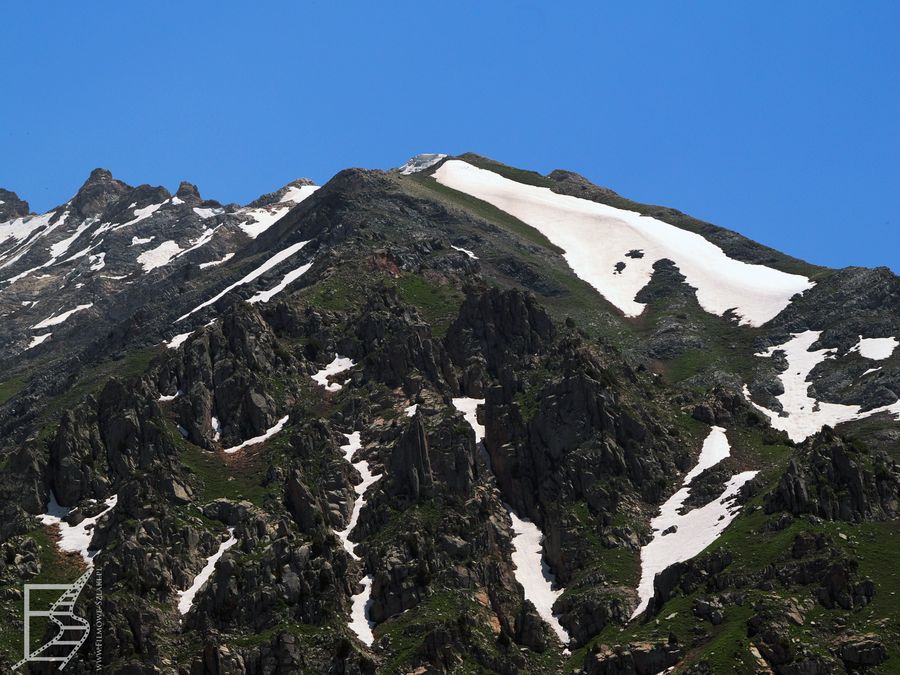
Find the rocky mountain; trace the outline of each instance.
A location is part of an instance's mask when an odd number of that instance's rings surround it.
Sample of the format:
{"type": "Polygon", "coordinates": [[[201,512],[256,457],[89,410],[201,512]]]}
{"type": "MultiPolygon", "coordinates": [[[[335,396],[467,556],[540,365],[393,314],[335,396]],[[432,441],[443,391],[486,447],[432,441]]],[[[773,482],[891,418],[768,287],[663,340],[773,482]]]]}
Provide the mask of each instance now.
{"type": "MultiPolygon", "coordinates": [[[[891,673],[900,668],[900,348],[900,280],[886,268],[827,269],[806,263],[670,208],[638,204],[566,170],[539,175],[474,155],[421,155],[393,171],[345,169],[320,188],[300,179],[245,206],[203,200],[197,187],[132,187],[97,168],[69,202],[40,215],[11,191],[0,192],[0,670],[56,671],[52,662],[21,664],[24,583],[71,583],[93,571],[74,608],[91,627],[65,667],[65,672],[201,673],[891,673]]],[[[32,627],[32,650],[53,639],[58,628],[47,620],[32,627]]]]}

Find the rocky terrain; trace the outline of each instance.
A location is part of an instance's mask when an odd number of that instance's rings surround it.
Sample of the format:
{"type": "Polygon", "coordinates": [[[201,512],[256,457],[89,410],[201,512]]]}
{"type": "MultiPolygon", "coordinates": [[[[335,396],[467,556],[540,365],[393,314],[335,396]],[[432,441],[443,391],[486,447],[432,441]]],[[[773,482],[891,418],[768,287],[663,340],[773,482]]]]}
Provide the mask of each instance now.
{"type": "MultiPolygon", "coordinates": [[[[203,200],[197,187],[131,187],[98,168],[70,201],[42,215],[9,190],[0,192],[0,672],[10,672],[21,656],[23,584],[69,583],[94,569],[76,607],[94,628],[64,672],[224,674],[299,673],[891,673],[900,670],[900,280],[886,268],[832,270],[811,265],[669,208],[639,204],[564,170],[543,176],[471,155],[423,155],[390,172],[348,168],[320,188],[300,179],[245,206],[203,200]],[[736,282],[695,264],[694,251],[713,251],[749,281],[743,296],[767,288],[759,304],[729,303],[714,291],[736,282]],[[614,234],[583,236],[583,256],[562,237],[570,217],[591,219],[614,234]],[[518,192],[560,212],[509,203],[518,192]],[[599,266],[609,246],[616,264],[599,266]]],[[[32,629],[34,649],[56,633],[46,622],[32,629]]],[[[29,663],[26,672],[56,672],[53,664],[29,663]]]]}

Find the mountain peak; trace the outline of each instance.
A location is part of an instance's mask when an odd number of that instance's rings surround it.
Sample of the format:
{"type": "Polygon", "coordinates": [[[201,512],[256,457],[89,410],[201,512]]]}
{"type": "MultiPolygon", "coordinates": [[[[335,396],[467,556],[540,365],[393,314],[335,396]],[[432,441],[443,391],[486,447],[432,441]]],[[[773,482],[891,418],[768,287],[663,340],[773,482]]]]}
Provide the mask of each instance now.
{"type": "Polygon", "coordinates": [[[29,205],[27,201],[20,199],[16,193],[0,188],[0,222],[2,222],[24,216],[30,213],[29,205]]]}
{"type": "Polygon", "coordinates": [[[104,168],[95,168],[81,187],[72,201],[72,207],[80,216],[87,217],[99,214],[111,203],[115,201],[125,192],[131,188],[125,183],[115,178],[109,170],[104,168]]]}
{"type": "Polygon", "coordinates": [[[197,186],[187,181],[181,181],[175,196],[180,199],[187,202],[198,202],[202,201],[201,195],[197,186]]]}

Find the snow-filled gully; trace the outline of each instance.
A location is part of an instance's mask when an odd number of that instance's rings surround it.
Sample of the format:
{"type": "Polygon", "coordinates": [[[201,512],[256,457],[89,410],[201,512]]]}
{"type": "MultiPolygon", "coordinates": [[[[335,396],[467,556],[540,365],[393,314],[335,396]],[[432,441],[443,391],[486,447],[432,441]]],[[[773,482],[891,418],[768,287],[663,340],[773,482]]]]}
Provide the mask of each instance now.
{"type": "Polygon", "coordinates": [[[117,503],[117,495],[112,496],[105,500],[106,508],[93,517],[85,518],[75,525],[69,525],[65,520],[70,510],[59,505],[54,496],[51,492],[46,514],[38,515],[38,521],[47,526],[55,525],[59,528],[60,534],[59,547],[62,551],[79,553],[89,566],[93,564],[93,558],[99,551],[89,548],[96,523],[113,509],[117,503]]]}
{"type": "MultiPolygon", "coordinates": [[[[353,456],[362,446],[360,432],[356,431],[346,436],[348,442],[340,448],[344,451],[345,459],[361,474],[362,480],[355,488],[356,497],[346,529],[336,532],[345,549],[354,559],[359,560],[355,552],[355,545],[348,539],[356,525],[362,509],[366,502],[365,494],[370,486],[382,477],[372,473],[368,462],[364,458],[353,463],[353,456]]],[[[368,617],[368,608],[371,602],[370,596],[373,579],[371,575],[365,575],[361,581],[362,590],[352,596],[350,628],[366,645],[370,646],[374,643],[373,623],[368,617]]]]}
{"type": "MultiPolygon", "coordinates": [[[[776,397],[782,407],[782,413],[770,410],[752,401],[748,388],[744,386],[744,396],[755,407],[769,418],[772,427],[786,432],[793,441],[800,442],[819,431],[825,425],[834,426],[840,423],[860,419],[883,412],[900,416],[900,399],[894,403],[862,412],[859,406],[830,403],[813,399],[808,393],[810,372],[821,362],[835,356],[835,349],[808,350],[819,338],[821,331],[809,330],[794,334],[784,344],[773,346],[756,356],[771,357],[778,351],[783,351],[788,364],[787,369],[779,375],[784,391],[776,397]]],[[[860,336],[859,342],[850,351],[859,351],[863,357],[872,360],[881,360],[889,357],[896,345],[895,338],[864,338],[860,336]]]]}
{"type": "MultiPolygon", "coordinates": [[[[563,588],[555,588],[555,579],[543,558],[542,549],[542,534],[537,525],[526,519],[520,518],[510,506],[504,503],[510,516],[513,529],[513,549],[512,558],[515,577],[523,589],[524,597],[532,603],[540,616],[553,630],[564,645],[568,644],[570,637],[553,612],[552,607],[556,600],[563,592],[563,588]]],[[[477,445],[482,449],[485,432],[484,426],[477,421],[477,407],[484,400],[467,397],[453,398],[453,406],[461,412],[475,433],[477,445]]]]}
{"type": "Polygon", "coordinates": [[[194,579],[191,585],[188,589],[182,591],[178,591],[178,610],[183,615],[187,614],[193,605],[194,598],[211,576],[219,560],[230,547],[237,543],[233,527],[228,527],[229,538],[221,542],[216,552],[208,558],[205,566],[194,579]]]}
{"type": "Polygon", "coordinates": [[[754,477],[758,471],[745,471],[732,476],[727,482],[721,495],[707,504],[683,514],[679,512],[690,492],[689,483],[708,468],[714,466],[730,455],[730,446],[723,428],[714,426],[704,442],[696,466],[684,477],[681,488],[660,507],[660,513],[650,521],[653,532],[653,540],[641,549],[641,577],[638,588],[639,603],[631,618],[636,618],[646,609],[654,591],[653,584],[655,576],[673,564],[691,559],[713,543],[741,510],[734,500],[742,486],[754,477]]]}

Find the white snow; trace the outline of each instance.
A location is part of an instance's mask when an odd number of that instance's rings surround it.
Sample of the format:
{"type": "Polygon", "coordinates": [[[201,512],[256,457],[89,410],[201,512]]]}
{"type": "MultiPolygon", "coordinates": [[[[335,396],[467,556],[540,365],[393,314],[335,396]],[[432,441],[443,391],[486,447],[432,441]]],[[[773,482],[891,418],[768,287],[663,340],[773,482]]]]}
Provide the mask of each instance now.
{"type": "Polygon", "coordinates": [[[858,351],[862,357],[872,360],[883,360],[889,358],[898,345],[898,341],[896,337],[878,338],[865,338],[860,334],[859,341],[850,351],[858,351]]]}
{"type": "Polygon", "coordinates": [[[155,239],[155,236],[151,236],[147,238],[143,238],[135,236],[132,239],[130,246],[134,246],[141,245],[148,243],[155,239]]]}
{"type": "Polygon", "coordinates": [[[873,372],[876,372],[882,369],[881,365],[880,367],[872,368],[868,369],[861,374],[861,377],[873,372]]]}
{"type": "Polygon", "coordinates": [[[328,378],[352,368],[355,364],[350,358],[337,356],[327,365],[323,369],[312,375],[312,379],[318,384],[325,387],[328,392],[335,392],[341,389],[342,385],[335,382],[329,383],[328,378]]]}
{"type": "Polygon", "coordinates": [[[93,303],[86,303],[88,304],[79,305],[72,309],[57,315],[54,315],[32,326],[31,329],[41,329],[46,328],[64,323],[69,317],[78,312],[88,309],[93,306],[93,303]]]}
{"type": "MultiPolygon", "coordinates": [[[[140,208],[134,209],[134,218],[124,223],[118,225],[112,228],[114,231],[137,223],[151,217],[158,209],[162,207],[165,202],[158,204],[153,204],[140,208]]],[[[134,204],[132,204],[130,208],[134,206],[134,204]]]]}
{"type": "Polygon", "coordinates": [[[174,400],[183,394],[183,391],[179,388],[174,395],[161,395],[158,399],[159,402],[166,402],[174,400]]]}
{"type": "Polygon", "coordinates": [[[379,480],[381,474],[376,475],[371,472],[368,462],[363,459],[354,463],[353,458],[354,454],[361,446],[361,433],[357,431],[347,435],[347,444],[341,446],[346,460],[360,473],[363,481],[354,487],[356,497],[347,527],[343,530],[336,533],[343,543],[345,550],[355,559],[360,559],[354,552],[355,546],[349,541],[349,535],[356,525],[362,509],[366,502],[365,493],[370,486],[379,480]]]}
{"type": "Polygon", "coordinates": [[[232,454],[244,448],[262,443],[272,436],[276,434],[282,430],[289,419],[289,415],[284,415],[276,424],[261,435],[247,440],[236,446],[224,450],[225,453],[232,454]]]}
{"type": "Polygon", "coordinates": [[[190,241],[190,247],[180,252],[176,257],[181,257],[192,251],[196,250],[208,243],[212,238],[219,226],[212,228],[205,228],[201,235],[190,241]]]}
{"type": "Polygon", "coordinates": [[[82,233],[96,221],[96,219],[87,219],[76,227],[75,231],[67,238],[49,246],[50,255],[53,260],[44,265],[49,265],[68,251],[71,245],[80,237],[82,233]]]}
{"type": "Polygon", "coordinates": [[[231,259],[236,254],[232,253],[227,253],[223,258],[219,260],[202,263],[198,264],[200,269],[205,269],[210,267],[219,265],[224,263],[231,259]]]}
{"type": "Polygon", "coordinates": [[[91,255],[90,254],[89,258],[90,271],[99,271],[105,267],[105,258],[106,252],[102,252],[97,254],[91,255]]]}
{"type": "Polygon", "coordinates": [[[213,217],[222,213],[221,209],[210,208],[194,207],[193,210],[199,217],[203,219],[207,219],[213,217]]]}
{"type": "Polygon", "coordinates": [[[156,247],[140,254],[137,258],[137,262],[142,265],[145,273],[166,265],[182,251],[181,247],[173,240],[168,240],[160,244],[156,247]]]}
{"type": "Polygon", "coordinates": [[[178,592],[179,599],[178,604],[178,610],[182,615],[187,614],[193,604],[194,598],[211,576],[217,563],[224,553],[237,542],[233,527],[229,527],[228,530],[229,535],[228,539],[220,543],[219,547],[215,554],[207,558],[207,563],[201,571],[195,578],[189,588],[183,591],[178,592]]]}
{"type": "Polygon", "coordinates": [[[213,440],[215,442],[219,442],[221,435],[221,424],[219,420],[216,416],[211,416],[211,427],[214,433],[213,440]]]}
{"type": "MultiPolygon", "coordinates": [[[[542,534],[538,526],[529,520],[520,518],[510,506],[504,503],[512,521],[513,533],[512,543],[513,547],[512,560],[515,566],[514,574],[516,579],[523,588],[524,597],[532,602],[540,616],[555,632],[564,645],[571,639],[554,614],[552,608],[556,600],[563,592],[562,588],[553,588],[556,584],[555,578],[542,556],[542,534]]],[[[466,421],[475,432],[476,442],[483,450],[483,441],[485,434],[485,427],[477,421],[477,408],[484,400],[468,397],[452,398],[453,406],[462,413],[466,421]]]]}
{"type": "Polygon", "coordinates": [[[372,645],[374,641],[374,633],[373,635],[374,622],[368,619],[369,609],[372,602],[370,597],[373,579],[371,575],[366,575],[361,580],[362,590],[358,593],[352,596],[350,629],[359,637],[362,642],[368,646],[372,645]]]}
{"type": "Polygon", "coordinates": [[[632,620],[644,611],[653,595],[653,582],[656,575],[673,564],[693,558],[714,542],[740,511],[740,506],[733,504],[733,500],[742,486],[756,475],[757,471],[747,471],[731,476],[720,497],[705,505],[683,514],[679,513],[690,492],[688,485],[690,481],[705,469],[715,465],[730,454],[730,447],[723,428],[714,426],[704,442],[697,465],[685,477],[681,488],[661,506],[659,515],[652,519],[653,540],[641,549],[642,573],[638,588],[639,604],[632,615],[632,620]],[[678,529],[666,535],[661,533],[673,525],[678,529]]]}
{"type": "Polygon", "coordinates": [[[892,404],[862,412],[859,406],[830,403],[814,399],[808,395],[809,376],[816,365],[828,358],[834,358],[836,350],[832,349],[808,350],[819,338],[821,331],[808,330],[801,333],[795,333],[785,344],[773,346],[756,356],[770,357],[777,351],[783,351],[789,367],[779,375],[784,392],[776,397],[783,409],[783,415],[752,402],[748,388],[744,385],[744,394],[746,399],[769,418],[772,427],[786,432],[793,441],[799,442],[819,431],[825,425],[834,426],[840,423],[864,418],[882,412],[900,415],[900,399],[892,404]]]}
{"type": "Polygon", "coordinates": [[[170,340],[163,343],[168,349],[176,349],[182,345],[193,333],[193,330],[185,333],[179,334],[170,339],[170,340]]]}
{"type": "Polygon", "coordinates": [[[49,212],[44,214],[36,216],[24,216],[13,220],[0,223],[0,244],[5,244],[9,240],[14,240],[17,242],[21,242],[29,238],[35,232],[47,226],[56,212],[49,212]]]}
{"type": "Polygon", "coordinates": [[[472,251],[464,248],[453,245],[450,247],[465,254],[470,258],[477,261],[478,257],[472,251]]]}
{"type": "Polygon", "coordinates": [[[416,413],[418,408],[418,404],[412,404],[404,409],[404,412],[407,417],[413,417],[416,413]]]}
{"type": "Polygon", "coordinates": [[[565,646],[571,638],[553,613],[552,606],[563,591],[562,587],[554,589],[555,579],[542,555],[542,534],[539,528],[531,521],[519,518],[512,509],[507,505],[512,524],[514,535],[512,541],[513,548],[512,559],[515,566],[515,577],[522,586],[525,598],[533,603],[538,613],[554,631],[565,646]]]}
{"type": "Polygon", "coordinates": [[[302,185],[298,186],[289,186],[279,200],[281,203],[290,202],[298,204],[306,199],[319,189],[320,186],[312,185],[302,185]]]}
{"type": "Polygon", "coordinates": [[[60,533],[59,547],[62,551],[79,553],[89,565],[93,565],[92,560],[98,551],[89,549],[95,525],[100,519],[114,508],[117,502],[117,495],[112,496],[105,500],[106,508],[95,516],[88,518],[84,518],[78,525],[69,525],[64,519],[68,514],[70,510],[60,506],[51,492],[46,514],[37,517],[46,526],[58,525],[60,533]]]}
{"type": "Polygon", "coordinates": [[[233,289],[237,287],[251,282],[266,272],[292,256],[304,247],[310,241],[297,242],[273,255],[261,265],[255,269],[238,281],[230,285],[211,299],[202,303],[187,313],[178,318],[176,322],[180,321],[188,317],[194,313],[208,306],[213,304],[233,289]]]}
{"type": "Polygon", "coordinates": [[[51,337],[52,333],[45,333],[47,334],[33,336],[29,344],[26,348],[26,350],[33,348],[41,344],[45,341],[51,337]]]}
{"type": "Polygon", "coordinates": [[[266,303],[292,283],[299,278],[310,269],[313,263],[309,262],[298,267],[288,272],[276,286],[268,290],[258,292],[247,301],[253,304],[260,302],[266,303]]]}
{"type": "Polygon", "coordinates": [[[813,284],[807,277],[785,273],[765,266],[748,264],[728,257],[720,248],[699,235],[638,213],[552,192],[549,188],[522,184],[459,160],[448,160],[435,172],[434,177],[440,183],[492,204],[532,226],[565,251],[564,256],[576,275],[585,280],[627,316],[639,316],[645,305],[636,301],[635,296],[650,281],[654,263],[663,258],[673,260],[690,285],[696,288],[698,302],[708,312],[720,315],[731,309],[741,317],[741,323],[757,326],[766,323],[785,308],[793,295],[811,288],[813,284]],[[627,252],[637,249],[643,251],[643,258],[626,257],[627,252]],[[620,274],[615,272],[615,265],[626,263],[620,274]]]}
{"type": "Polygon", "coordinates": [[[170,201],[172,205],[179,205],[184,203],[184,201],[178,197],[177,196],[173,196],[170,201]]]}
{"type": "Polygon", "coordinates": [[[402,175],[408,175],[426,170],[448,156],[447,155],[438,153],[422,153],[415,156],[410,159],[399,168],[402,175]]]}

